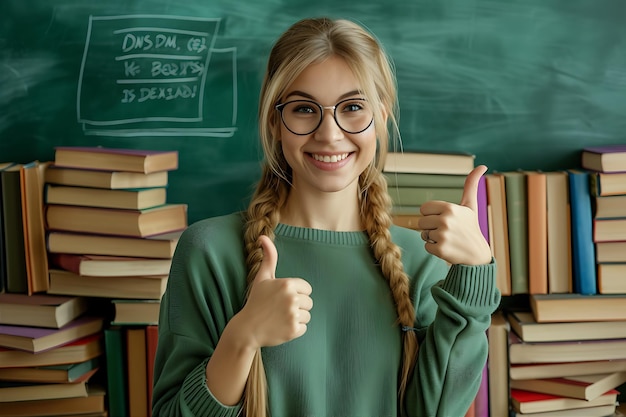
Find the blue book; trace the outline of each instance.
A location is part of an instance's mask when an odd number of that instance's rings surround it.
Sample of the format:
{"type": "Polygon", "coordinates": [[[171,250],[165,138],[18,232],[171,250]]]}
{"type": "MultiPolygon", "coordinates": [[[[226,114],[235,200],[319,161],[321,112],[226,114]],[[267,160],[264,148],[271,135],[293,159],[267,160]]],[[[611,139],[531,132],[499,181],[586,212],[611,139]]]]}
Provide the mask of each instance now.
{"type": "Polygon", "coordinates": [[[596,269],[595,262],[595,246],[593,240],[593,220],[589,172],[578,170],[568,170],[571,214],[571,235],[573,276],[572,274],[574,292],[587,295],[592,294],[597,294],[596,269]]]}

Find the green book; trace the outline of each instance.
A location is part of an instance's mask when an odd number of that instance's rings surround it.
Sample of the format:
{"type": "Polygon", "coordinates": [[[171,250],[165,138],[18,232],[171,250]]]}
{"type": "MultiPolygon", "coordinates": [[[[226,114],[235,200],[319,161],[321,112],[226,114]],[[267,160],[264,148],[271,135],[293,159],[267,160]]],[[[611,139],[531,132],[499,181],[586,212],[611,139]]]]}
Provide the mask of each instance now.
{"type": "Polygon", "coordinates": [[[528,267],[528,229],[527,206],[526,177],[524,172],[503,172],[505,180],[505,189],[507,208],[509,239],[509,248],[511,275],[511,290],[512,294],[527,294],[529,290],[528,267]]]}
{"type": "MultiPolygon", "coordinates": [[[[6,246],[4,234],[4,221],[2,197],[2,182],[0,178],[0,293],[5,292],[6,288],[7,273],[6,268],[6,255],[5,246],[6,246]]],[[[4,163],[0,163],[0,172],[5,170],[15,164],[12,162],[6,162],[4,163]]]]}
{"type": "Polygon", "coordinates": [[[441,200],[459,204],[462,197],[463,188],[451,188],[429,187],[389,187],[388,191],[394,205],[403,206],[419,206],[428,201],[435,200],[441,200]]]}
{"type": "Polygon", "coordinates": [[[466,179],[466,175],[442,174],[403,173],[389,172],[384,172],[384,175],[387,181],[389,187],[422,187],[445,188],[463,188],[466,179]]]}
{"type": "Polygon", "coordinates": [[[20,169],[21,165],[16,164],[1,172],[2,180],[2,207],[3,209],[4,237],[6,260],[6,291],[14,293],[28,293],[28,285],[25,244],[22,214],[20,169]]]}
{"type": "Polygon", "coordinates": [[[128,401],[127,386],[126,345],[123,328],[117,326],[113,326],[104,330],[106,359],[107,383],[108,411],[110,416],[122,416],[127,415],[128,401]]]}

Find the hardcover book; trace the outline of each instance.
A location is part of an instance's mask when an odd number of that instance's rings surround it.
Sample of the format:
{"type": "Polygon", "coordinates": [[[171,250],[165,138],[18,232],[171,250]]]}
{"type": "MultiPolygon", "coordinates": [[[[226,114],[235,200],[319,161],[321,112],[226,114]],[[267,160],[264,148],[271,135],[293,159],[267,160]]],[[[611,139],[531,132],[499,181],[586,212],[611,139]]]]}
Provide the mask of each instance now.
{"type": "Polygon", "coordinates": [[[573,286],[574,292],[587,295],[597,293],[595,258],[595,251],[593,239],[593,218],[591,206],[591,201],[589,179],[589,175],[586,171],[570,170],[568,171],[571,215],[571,238],[573,269],[572,274],[573,286]]]}
{"type": "Polygon", "coordinates": [[[103,171],[91,169],[63,168],[52,164],[47,169],[45,175],[45,183],[69,186],[88,187],[107,189],[136,189],[156,187],[166,187],[168,184],[168,171],[159,171],[147,174],[135,172],[121,171],[103,171]]]}
{"type": "Polygon", "coordinates": [[[618,387],[626,381],[626,372],[614,372],[606,374],[597,374],[556,378],[520,380],[511,380],[511,388],[559,396],[563,397],[574,398],[592,401],[608,391],[613,390],[618,387]]]}
{"type": "Polygon", "coordinates": [[[535,318],[539,322],[569,322],[592,321],[626,321],[626,294],[609,294],[605,295],[599,294],[588,296],[573,293],[571,294],[563,294],[531,295],[529,300],[531,309],[535,318]]]}
{"type": "Polygon", "coordinates": [[[55,328],[59,328],[67,324],[82,314],[87,310],[87,302],[85,298],[73,296],[56,296],[48,294],[35,294],[30,296],[23,294],[4,293],[0,295],[0,324],[55,328]]]}
{"type": "Polygon", "coordinates": [[[516,389],[511,389],[511,401],[513,408],[516,412],[530,413],[576,409],[591,407],[615,405],[617,397],[618,391],[611,390],[593,400],[584,400],[558,396],[554,395],[538,393],[516,389]]]}
{"type": "Polygon", "coordinates": [[[60,186],[48,184],[45,189],[45,199],[47,204],[54,204],[84,206],[93,207],[112,208],[134,210],[140,210],[160,206],[166,204],[166,188],[162,187],[116,190],[83,187],[67,186],[60,186]]]}
{"type": "Polygon", "coordinates": [[[562,322],[546,322],[538,323],[531,312],[523,311],[517,311],[506,314],[512,329],[524,342],[548,342],[603,339],[626,339],[626,321],[584,321],[562,322]]]}
{"type": "Polygon", "coordinates": [[[467,175],[474,169],[475,155],[467,153],[453,152],[409,151],[405,152],[388,152],[384,167],[384,171],[388,172],[409,173],[444,174],[467,175]]]}
{"type": "Polygon", "coordinates": [[[600,172],[626,172],[626,144],[614,144],[616,145],[597,146],[587,147],[583,149],[581,156],[581,163],[583,168],[600,172]]]}
{"type": "Polygon", "coordinates": [[[160,171],[170,171],[178,168],[178,151],[169,151],[92,147],[55,147],[55,165],[61,167],[91,169],[97,169],[111,171],[125,171],[146,173],[150,173],[160,171]]]}
{"type": "Polygon", "coordinates": [[[187,206],[183,204],[168,204],[154,208],[141,210],[131,210],[58,205],[48,205],[46,213],[48,230],[99,234],[119,236],[144,237],[181,230],[187,227],[187,206]]]}
{"type": "Polygon", "coordinates": [[[4,348],[0,347],[0,368],[10,368],[59,365],[84,361],[97,357],[103,354],[104,350],[101,331],[69,343],[43,352],[35,354],[34,353],[10,348],[4,348]]]}
{"type": "Polygon", "coordinates": [[[168,275],[171,265],[171,259],[139,258],[96,255],[58,254],[51,254],[50,258],[52,263],[57,267],[83,276],[104,277],[168,275]]]}
{"type": "Polygon", "coordinates": [[[42,328],[38,327],[24,326],[0,325],[0,346],[37,353],[60,346],[87,336],[100,332],[103,326],[103,319],[100,317],[81,316],[62,327],[58,329],[42,328]]]}

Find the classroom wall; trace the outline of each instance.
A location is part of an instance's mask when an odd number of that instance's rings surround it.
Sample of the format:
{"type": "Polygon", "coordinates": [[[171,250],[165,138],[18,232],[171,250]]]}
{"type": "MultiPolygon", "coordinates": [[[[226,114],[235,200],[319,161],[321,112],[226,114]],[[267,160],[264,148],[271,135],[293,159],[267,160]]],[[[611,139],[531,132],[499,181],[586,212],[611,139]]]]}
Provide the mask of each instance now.
{"type": "Polygon", "coordinates": [[[360,20],[380,38],[396,64],[400,94],[400,125],[405,150],[455,150],[471,152],[492,170],[535,169],[553,170],[578,166],[579,150],[586,145],[626,142],[626,32],[624,28],[626,2],[619,0],[472,0],[362,0],[358,2],[262,0],[29,0],[2,0],[0,14],[0,160],[23,162],[53,159],[53,146],[74,144],[179,150],[181,167],[170,175],[169,201],[189,203],[190,221],[244,208],[258,173],[259,148],[257,144],[256,105],[267,53],[276,37],[297,19],[318,14],[360,20]]]}

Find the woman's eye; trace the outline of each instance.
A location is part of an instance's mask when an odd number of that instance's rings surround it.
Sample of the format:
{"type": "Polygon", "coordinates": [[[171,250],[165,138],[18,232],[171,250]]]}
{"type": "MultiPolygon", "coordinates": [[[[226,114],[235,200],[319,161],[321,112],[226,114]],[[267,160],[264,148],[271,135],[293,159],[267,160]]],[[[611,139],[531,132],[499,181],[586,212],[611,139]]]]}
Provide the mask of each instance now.
{"type": "Polygon", "coordinates": [[[344,112],[353,112],[358,111],[363,109],[363,107],[362,103],[358,102],[350,102],[344,104],[342,110],[344,112]]]}

